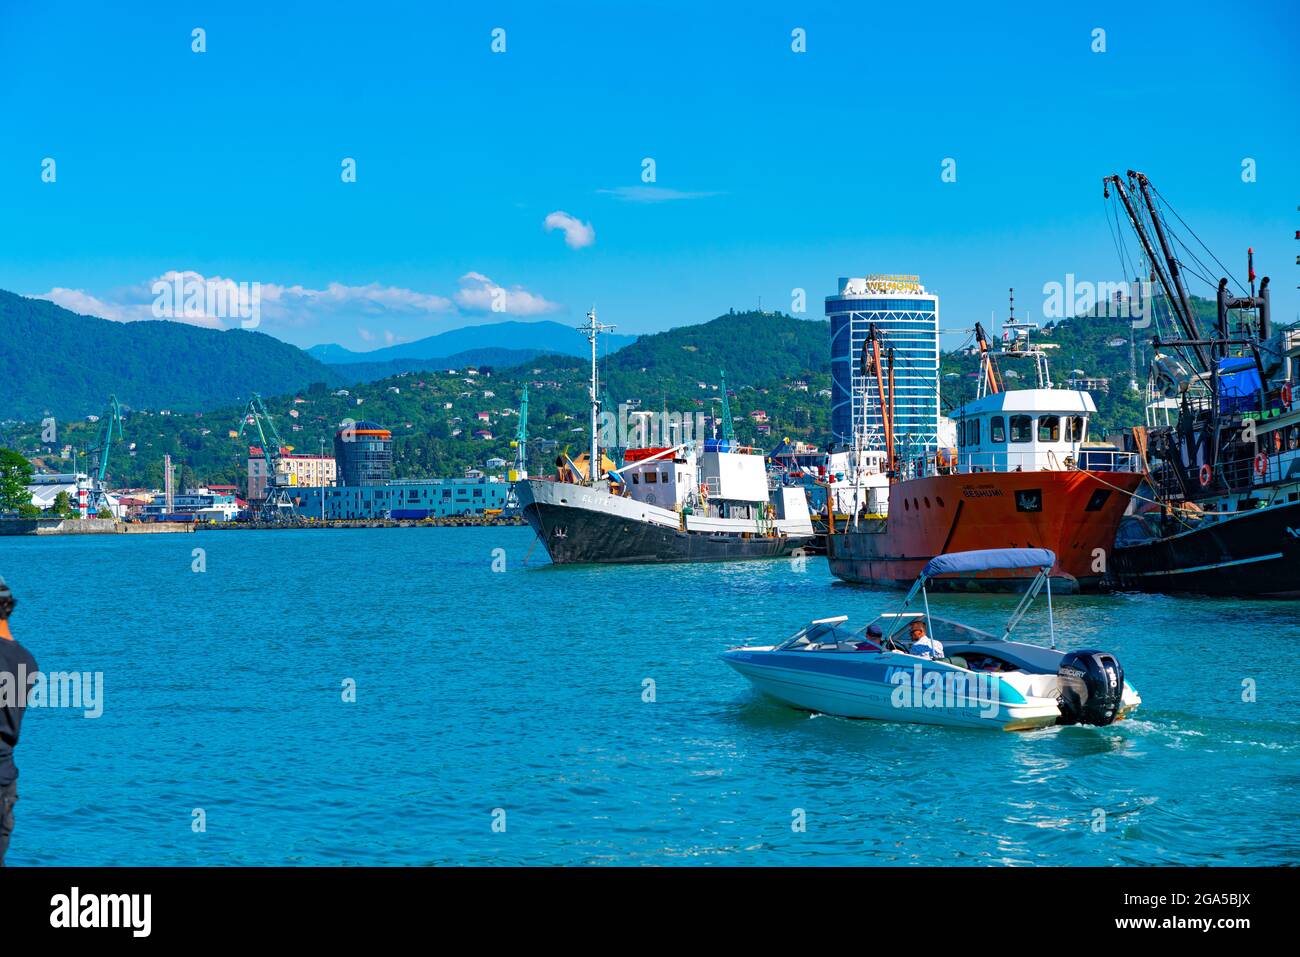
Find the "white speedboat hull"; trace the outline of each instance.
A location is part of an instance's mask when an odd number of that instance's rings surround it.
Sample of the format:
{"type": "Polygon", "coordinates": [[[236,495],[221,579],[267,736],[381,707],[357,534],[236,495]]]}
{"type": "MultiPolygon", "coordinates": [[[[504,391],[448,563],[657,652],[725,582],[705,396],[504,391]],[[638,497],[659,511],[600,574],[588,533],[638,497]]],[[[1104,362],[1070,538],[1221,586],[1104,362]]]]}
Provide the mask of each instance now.
{"type": "MultiPolygon", "coordinates": [[[[769,647],[736,648],[722,654],[723,660],[765,694],[792,707],[836,716],[958,727],[996,728],[1009,731],[1045,727],[1060,723],[1061,711],[1055,692],[1055,675],[1019,672],[983,673],[898,652],[856,652],[776,651],[769,647]]],[[[1141,702],[1127,684],[1123,717],[1141,702]]]]}

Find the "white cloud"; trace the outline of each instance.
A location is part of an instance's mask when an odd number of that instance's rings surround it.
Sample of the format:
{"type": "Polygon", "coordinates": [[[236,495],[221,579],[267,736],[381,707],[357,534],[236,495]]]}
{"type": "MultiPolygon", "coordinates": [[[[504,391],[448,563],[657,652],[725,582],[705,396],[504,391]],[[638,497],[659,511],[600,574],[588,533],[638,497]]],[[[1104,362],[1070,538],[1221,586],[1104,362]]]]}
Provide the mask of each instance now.
{"type": "Polygon", "coordinates": [[[595,231],[590,223],[583,223],[578,219],[563,211],[555,211],[545,216],[544,227],[548,232],[558,229],[563,230],[566,244],[573,249],[579,249],[593,245],[595,240],[595,231]]]}
{"type": "Polygon", "coordinates": [[[563,307],[516,283],[507,287],[476,271],[461,275],[456,291],[447,296],[374,282],[356,286],[333,281],[318,289],[300,284],[242,281],[220,276],[206,277],[197,272],[171,270],[151,280],[102,292],[58,286],[35,298],[46,299],[74,312],[122,322],[163,318],[211,328],[251,328],[295,342],[336,341],[355,335],[357,342],[392,345],[456,327],[468,317],[529,317],[555,312],[563,307]],[[219,284],[225,300],[204,293],[219,284]]]}
{"type": "Polygon", "coordinates": [[[378,283],[372,283],[362,286],[350,286],[333,281],[323,289],[313,289],[299,285],[286,286],[274,283],[264,283],[260,286],[263,303],[276,303],[288,308],[295,304],[311,305],[358,306],[380,310],[390,309],[415,312],[442,313],[452,310],[452,302],[445,297],[423,293],[400,287],[384,286],[378,283]]]}
{"type": "Polygon", "coordinates": [[[508,289],[479,272],[470,272],[460,278],[461,287],[454,297],[458,307],[471,312],[490,312],[516,316],[529,316],[543,314],[557,311],[561,306],[529,291],[517,284],[508,289]]]}
{"type": "Polygon", "coordinates": [[[83,290],[55,287],[45,293],[34,296],[33,298],[47,300],[75,313],[123,322],[141,318],[152,318],[148,315],[130,315],[130,307],[120,304],[109,303],[83,290]]]}
{"type": "Polygon", "coordinates": [[[706,198],[721,194],[709,191],[689,192],[651,185],[641,185],[639,186],[627,186],[596,190],[601,194],[612,195],[626,202],[641,203],[655,203],[706,198]]]}
{"type": "Polygon", "coordinates": [[[356,314],[402,316],[418,318],[456,313],[452,300],[444,296],[374,283],[354,287],[333,281],[321,289],[216,276],[207,277],[191,270],[170,270],[157,277],[101,297],[82,289],[56,287],[34,298],[46,299],[77,313],[123,322],[164,318],[212,328],[239,327],[241,316],[236,310],[212,308],[215,304],[201,294],[195,303],[186,298],[172,305],[170,294],[165,305],[155,309],[163,284],[171,294],[179,281],[187,291],[195,283],[204,288],[225,284],[233,292],[235,305],[244,307],[244,317],[254,295],[259,308],[259,323],[285,327],[309,326],[332,317],[356,314]]]}

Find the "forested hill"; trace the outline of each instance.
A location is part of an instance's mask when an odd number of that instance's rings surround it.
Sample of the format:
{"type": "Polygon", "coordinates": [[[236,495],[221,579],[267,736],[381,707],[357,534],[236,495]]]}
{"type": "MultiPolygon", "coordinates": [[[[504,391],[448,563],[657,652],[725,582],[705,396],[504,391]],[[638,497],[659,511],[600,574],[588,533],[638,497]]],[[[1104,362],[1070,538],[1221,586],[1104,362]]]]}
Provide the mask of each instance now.
{"type": "Polygon", "coordinates": [[[609,357],[608,372],[614,385],[616,376],[674,376],[689,380],[716,381],[719,368],[725,368],[730,385],[751,385],[767,381],[797,378],[820,372],[830,373],[829,322],[804,320],[778,313],[732,312],[710,321],[641,337],[634,343],[624,347],[609,357]]]}
{"type": "MultiPolygon", "coordinates": [[[[661,391],[670,395],[679,388],[694,395],[700,382],[717,385],[721,369],[726,371],[728,387],[757,386],[830,373],[829,324],[826,320],[803,320],[779,313],[733,311],[709,321],[644,336],[608,355],[600,339],[602,389],[614,397],[658,398],[661,391]]],[[[581,359],[555,356],[535,359],[524,364],[532,367],[577,370],[587,368],[581,359]]]]}
{"type": "Polygon", "coordinates": [[[195,411],[228,405],[257,391],[273,395],[304,388],[313,382],[337,383],[341,375],[291,345],[257,331],[207,329],[175,321],[116,322],[75,313],[44,300],[26,298],[0,289],[0,419],[38,419],[48,414],[60,419],[75,419],[102,412],[111,393],[130,407],[195,411]]]}

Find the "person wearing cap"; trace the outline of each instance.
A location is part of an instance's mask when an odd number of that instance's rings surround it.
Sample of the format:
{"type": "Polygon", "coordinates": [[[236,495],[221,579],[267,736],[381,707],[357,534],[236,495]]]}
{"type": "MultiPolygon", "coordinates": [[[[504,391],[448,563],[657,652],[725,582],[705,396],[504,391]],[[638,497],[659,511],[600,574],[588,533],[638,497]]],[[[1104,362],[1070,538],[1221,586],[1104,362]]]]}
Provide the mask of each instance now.
{"type": "Polygon", "coordinates": [[[910,654],[927,659],[941,659],[945,657],[943,646],[941,642],[928,636],[925,620],[917,618],[912,620],[909,626],[911,641],[910,654]]]}
{"type": "Polygon", "coordinates": [[[9,626],[9,619],[15,604],[13,594],[0,576],[0,866],[4,866],[4,860],[14,825],[14,806],[17,800],[17,781],[18,771],[13,759],[13,751],[17,743],[30,683],[35,680],[37,669],[36,661],[29,651],[13,639],[9,626]]]}
{"type": "Polygon", "coordinates": [[[875,624],[870,624],[866,630],[866,639],[856,644],[856,650],[865,651],[882,652],[882,647],[883,633],[881,627],[875,624]]]}

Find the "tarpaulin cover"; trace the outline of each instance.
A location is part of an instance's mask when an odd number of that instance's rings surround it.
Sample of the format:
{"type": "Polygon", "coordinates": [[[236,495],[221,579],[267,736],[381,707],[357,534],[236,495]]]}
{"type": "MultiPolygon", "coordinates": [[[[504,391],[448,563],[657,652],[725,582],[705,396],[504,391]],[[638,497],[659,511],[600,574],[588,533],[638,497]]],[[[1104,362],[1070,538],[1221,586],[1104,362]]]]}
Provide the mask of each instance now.
{"type": "Polygon", "coordinates": [[[921,575],[928,577],[945,574],[1021,568],[1046,567],[1054,564],[1057,558],[1051,550],[1039,548],[1010,548],[965,551],[940,555],[932,558],[925,566],[921,575]]]}
{"type": "Polygon", "coordinates": [[[1261,384],[1258,369],[1253,359],[1249,357],[1228,357],[1220,360],[1218,365],[1219,377],[1219,404],[1221,413],[1227,413],[1258,410],[1261,384]]]}

